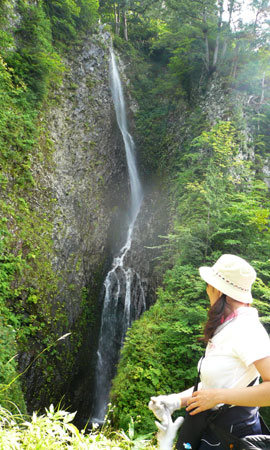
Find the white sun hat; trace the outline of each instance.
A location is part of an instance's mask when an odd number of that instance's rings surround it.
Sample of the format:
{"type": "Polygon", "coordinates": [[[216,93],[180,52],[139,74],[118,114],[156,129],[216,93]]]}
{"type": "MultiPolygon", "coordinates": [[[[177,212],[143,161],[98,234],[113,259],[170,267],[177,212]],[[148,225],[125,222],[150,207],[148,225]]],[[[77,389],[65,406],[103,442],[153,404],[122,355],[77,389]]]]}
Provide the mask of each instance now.
{"type": "Polygon", "coordinates": [[[203,280],[223,293],[236,300],[245,303],[250,303],[253,301],[251,291],[251,287],[256,278],[256,273],[252,266],[244,259],[235,255],[227,254],[223,254],[212,267],[200,267],[199,269],[200,275],[203,280]]]}

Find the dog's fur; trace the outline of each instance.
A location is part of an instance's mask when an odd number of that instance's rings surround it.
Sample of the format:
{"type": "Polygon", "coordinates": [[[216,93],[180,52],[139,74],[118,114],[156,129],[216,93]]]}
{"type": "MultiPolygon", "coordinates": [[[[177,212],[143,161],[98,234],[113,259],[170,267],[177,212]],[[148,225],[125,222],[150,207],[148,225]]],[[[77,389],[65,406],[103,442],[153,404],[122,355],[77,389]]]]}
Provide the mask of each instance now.
{"type": "Polygon", "coordinates": [[[177,432],[184,420],[184,417],[179,417],[173,422],[169,411],[167,407],[163,403],[156,401],[151,400],[149,404],[149,409],[152,410],[155,415],[160,422],[154,421],[158,429],[157,438],[159,446],[159,450],[172,450],[174,440],[177,432]]]}

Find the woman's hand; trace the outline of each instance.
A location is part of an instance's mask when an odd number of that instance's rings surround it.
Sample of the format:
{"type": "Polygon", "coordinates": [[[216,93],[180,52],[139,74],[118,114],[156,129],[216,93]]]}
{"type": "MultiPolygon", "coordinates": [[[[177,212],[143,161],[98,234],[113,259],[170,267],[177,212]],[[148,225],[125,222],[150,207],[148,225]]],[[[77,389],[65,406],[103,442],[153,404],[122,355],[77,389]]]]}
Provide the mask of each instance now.
{"type": "Polygon", "coordinates": [[[196,391],[186,399],[187,411],[192,415],[194,415],[205,410],[210,409],[219,404],[226,404],[238,406],[248,406],[252,407],[259,406],[259,407],[270,406],[270,356],[258,360],[253,363],[257,370],[260,374],[263,382],[257,385],[240,388],[218,389],[203,389],[196,391]]]}
{"type": "Polygon", "coordinates": [[[206,390],[202,389],[204,390],[195,391],[192,395],[192,397],[187,398],[187,406],[186,410],[191,414],[189,415],[194,415],[201,412],[212,408],[218,404],[220,402],[218,398],[218,393],[219,395],[220,390],[216,389],[212,389],[206,390]]]}

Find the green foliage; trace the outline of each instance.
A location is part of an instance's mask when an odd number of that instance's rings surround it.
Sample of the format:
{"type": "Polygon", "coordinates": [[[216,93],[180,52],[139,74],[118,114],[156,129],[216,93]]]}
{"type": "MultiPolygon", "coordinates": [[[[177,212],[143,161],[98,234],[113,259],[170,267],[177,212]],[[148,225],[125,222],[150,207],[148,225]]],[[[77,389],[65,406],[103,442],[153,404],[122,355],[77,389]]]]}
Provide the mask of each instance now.
{"type": "Polygon", "coordinates": [[[18,101],[25,91],[23,85],[13,85],[12,80],[12,73],[2,59],[0,59],[0,94],[2,107],[0,114],[1,173],[0,180],[2,191],[0,202],[1,217],[0,224],[0,247],[1,257],[0,280],[1,348],[1,388],[0,392],[1,404],[8,406],[12,402],[18,405],[23,411],[25,407],[19,382],[14,383],[8,391],[2,389],[9,383],[16,373],[15,355],[17,346],[16,341],[20,320],[8,306],[16,296],[12,283],[16,275],[26,268],[26,262],[22,257],[21,252],[14,251],[13,245],[15,236],[12,232],[18,224],[22,209],[18,205],[17,190],[23,183],[32,182],[30,170],[28,152],[31,148],[34,137],[30,137],[34,127],[29,116],[23,116],[23,109],[18,101]],[[29,132],[29,139],[25,138],[29,132]]]}
{"type": "MultiPolygon", "coordinates": [[[[39,399],[51,400],[62,396],[60,384],[54,385],[56,363],[66,365],[64,373],[68,375],[74,360],[70,345],[51,346],[57,336],[68,329],[67,311],[57,298],[58,279],[52,267],[52,240],[54,200],[49,189],[44,187],[35,166],[47,168],[51,163],[51,144],[46,137],[46,116],[39,122],[39,114],[47,99],[48,92],[62,82],[64,67],[59,52],[59,47],[65,51],[70,43],[78,42],[78,32],[87,31],[96,23],[98,16],[98,0],[40,1],[36,2],[20,0],[15,4],[2,0],[0,4],[0,103],[0,168],[0,209],[1,213],[0,228],[1,263],[0,272],[0,308],[1,322],[0,333],[5,339],[5,343],[1,339],[1,384],[4,390],[0,392],[1,402],[14,402],[24,411],[23,397],[19,381],[11,383],[16,374],[16,352],[27,350],[33,361],[43,348],[50,349],[35,362],[35,367],[39,374],[43,376],[39,399]],[[57,40],[58,48],[54,45],[57,40]]],[[[75,349],[81,344],[82,331],[78,325],[77,338],[71,337],[72,344],[75,349]]],[[[87,308],[84,308],[85,320],[90,314],[87,308]]],[[[84,292],[82,302],[86,303],[84,292]]]]}
{"type": "Polygon", "coordinates": [[[101,16],[105,22],[109,21],[112,26],[112,30],[116,30],[119,24],[113,22],[120,17],[120,31],[115,40],[117,48],[120,48],[131,61],[130,74],[135,96],[139,106],[136,116],[137,141],[139,145],[140,162],[148,178],[150,172],[158,171],[161,166],[167,167],[166,154],[172,155],[177,144],[171,141],[172,122],[177,119],[173,112],[178,106],[180,116],[182,99],[187,100],[192,110],[195,106],[198,95],[206,93],[208,84],[216,77],[222,77],[222,83],[225,89],[235,89],[235,96],[239,92],[248,94],[248,103],[245,108],[245,112],[250,118],[249,124],[253,129],[253,135],[256,139],[256,147],[260,154],[266,155],[269,135],[269,63],[269,32],[265,25],[267,8],[266,4],[254,6],[254,11],[258,10],[260,19],[257,23],[244,23],[238,10],[242,2],[229,2],[228,13],[225,18],[224,3],[211,0],[205,0],[201,2],[172,0],[152,2],[145,0],[141,2],[133,0],[128,2],[124,1],[101,1],[101,16]],[[124,46],[123,19],[124,12],[127,22],[129,41],[129,47],[124,46]],[[233,21],[237,25],[235,30],[231,29],[233,21]],[[130,49],[137,49],[137,55],[130,49]]]}
{"type": "Polygon", "coordinates": [[[126,417],[128,413],[141,425],[140,431],[153,430],[153,418],[147,407],[150,396],[184,390],[194,383],[196,371],[196,364],[203,349],[198,341],[208,305],[204,295],[205,283],[198,277],[198,266],[205,264],[210,265],[223,253],[234,253],[248,259],[256,268],[258,276],[254,289],[255,304],[259,310],[263,322],[269,328],[269,315],[270,293],[269,286],[270,268],[269,259],[270,237],[269,226],[270,206],[267,184],[255,177],[250,164],[239,156],[243,145],[243,135],[231,121],[220,121],[210,128],[199,131],[203,120],[198,121],[199,112],[195,111],[196,122],[190,116],[188,137],[182,142],[181,154],[175,153],[175,167],[171,181],[171,191],[174,219],[172,232],[165,238],[163,249],[163,264],[170,269],[165,273],[164,288],[158,290],[158,299],[155,305],[134,324],[128,334],[122,353],[117,375],[113,383],[112,400],[115,407],[113,411],[113,419],[116,426],[127,427],[126,417]]]}
{"type": "Polygon", "coordinates": [[[25,89],[23,83],[14,84],[12,80],[13,70],[11,70],[0,56],[0,97],[2,107],[0,113],[0,134],[1,156],[1,163],[2,169],[0,177],[0,183],[5,190],[15,179],[18,185],[31,178],[29,167],[29,153],[35,140],[35,132],[34,125],[35,113],[30,110],[24,111],[25,102],[23,105],[25,89]]]}
{"type": "MultiPolygon", "coordinates": [[[[0,183],[1,187],[0,206],[1,215],[0,226],[1,265],[0,270],[0,299],[1,335],[6,339],[1,341],[1,375],[1,385],[4,390],[0,392],[2,404],[8,405],[10,401],[18,405],[23,412],[25,407],[19,381],[11,383],[17,368],[15,355],[31,342],[33,355],[38,349],[38,345],[34,348],[33,339],[45,345],[55,340],[55,335],[59,336],[59,323],[66,324],[66,316],[62,305],[52,305],[52,299],[56,294],[58,281],[52,267],[52,230],[53,222],[50,216],[54,202],[48,190],[46,193],[38,177],[33,175],[33,164],[45,163],[38,140],[40,130],[38,117],[40,102],[44,100],[51,83],[56,83],[63,70],[60,58],[54,51],[51,42],[50,24],[43,11],[41,2],[34,4],[26,2],[18,2],[18,7],[21,17],[16,33],[16,41],[13,40],[8,14],[12,14],[12,7],[6,8],[4,3],[0,4],[1,20],[5,25],[5,32],[0,37],[0,45],[11,42],[3,52],[4,59],[0,56],[0,98],[1,102],[0,117],[0,183]]],[[[46,164],[49,164],[51,147],[46,142],[46,164]]]]}
{"type": "Polygon", "coordinates": [[[1,303],[0,310],[1,314],[0,329],[0,368],[1,372],[0,383],[0,402],[1,406],[8,409],[13,412],[17,412],[18,407],[23,414],[26,410],[24,399],[20,383],[20,380],[16,379],[12,384],[11,382],[17,377],[16,346],[16,334],[14,325],[15,319],[1,303]]]}
{"type": "Polygon", "coordinates": [[[270,238],[268,223],[269,211],[268,190],[265,183],[254,179],[248,163],[239,158],[240,144],[242,137],[230,122],[220,122],[209,131],[204,131],[188,145],[185,153],[180,156],[181,167],[172,185],[176,201],[174,232],[167,237],[168,253],[175,259],[179,258],[185,263],[196,260],[196,264],[200,264],[212,254],[229,252],[243,255],[249,260],[253,258],[255,249],[263,260],[267,259],[270,238]]]}
{"type": "Polygon", "coordinates": [[[76,16],[77,27],[87,32],[89,32],[89,28],[94,24],[95,24],[98,18],[99,1],[97,0],[77,0],[78,6],[80,9],[80,14],[78,19],[76,16]]]}
{"type": "Polygon", "coordinates": [[[5,57],[7,53],[14,44],[14,39],[12,35],[8,29],[9,23],[7,16],[8,16],[9,5],[7,0],[2,0],[0,3],[0,12],[1,10],[0,19],[0,54],[4,57],[5,57]]]}
{"type": "Polygon", "coordinates": [[[61,75],[64,69],[59,56],[54,50],[52,44],[51,25],[42,8],[42,2],[35,5],[28,4],[21,0],[18,5],[20,14],[22,18],[19,26],[16,30],[16,34],[17,52],[10,52],[8,59],[9,64],[13,67],[17,77],[23,81],[29,89],[27,95],[30,99],[38,102],[43,100],[51,83],[56,84],[61,82],[61,75]]]}
{"type": "Polygon", "coordinates": [[[154,430],[154,417],[147,407],[151,395],[181,391],[194,383],[197,362],[202,348],[197,340],[206,311],[204,284],[198,279],[197,268],[204,264],[210,265],[223,253],[234,253],[247,259],[256,269],[258,276],[252,293],[262,321],[269,331],[269,316],[270,294],[269,286],[270,266],[269,256],[270,242],[269,222],[270,212],[269,191],[263,170],[268,153],[269,129],[269,65],[265,64],[269,37],[260,26],[238,24],[237,31],[231,29],[232,18],[238,7],[238,2],[230,2],[229,20],[222,17],[221,2],[207,1],[198,2],[169,0],[165,2],[141,2],[101,2],[103,12],[110,6],[110,21],[113,26],[114,14],[113,6],[128,11],[129,45],[123,43],[123,22],[114,45],[127,56],[133,94],[139,105],[136,115],[136,140],[141,164],[148,181],[155,174],[171,192],[171,229],[161,248],[163,252],[158,271],[169,268],[165,275],[164,288],[159,290],[156,304],[133,325],[126,338],[111,395],[114,407],[112,417],[114,425],[128,429],[128,414],[133,417],[142,432],[154,430]],[[221,101],[220,116],[209,120],[211,103],[221,101]],[[223,87],[221,99],[207,89],[217,84],[223,87]],[[237,110],[238,93],[246,95],[245,105],[237,110]],[[246,116],[248,120],[250,136],[246,136],[246,116]],[[255,149],[254,162],[251,155],[255,149]]]}
{"type": "Polygon", "coordinates": [[[47,0],[44,4],[45,10],[50,19],[52,26],[52,31],[54,40],[63,41],[66,39],[69,41],[76,36],[76,26],[75,19],[79,17],[80,13],[80,9],[75,0],[66,0],[62,1],[58,0],[47,0]]]}
{"type": "MultiPolygon", "coordinates": [[[[0,132],[1,152],[0,158],[1,164],[1,180],[2,194],[0,199],[1,219],[0,228],[2,261],[0,275],[0,289],[2,304],[8,306],[16,313],[16,325],[24,323],[24,332],[19,334],[29,335],[33,334],[34,330],[38,331],[34,311],[43,295],[48,296],[55,288],[56,284],[50,261],[52,224],[43,212],[38,210],[31,205],[29,197],[29,189],[33,189],[34,181],[31,169],[32,151],[37,142],[36,110],[32,111],[24,96],[27,88],[21,83],[16,85],[12,80],[13,71],[0,59],[1,92],[0,132]],[[26,310],[22,313],[24,306],[26,310]]],[[[42,316],[42,308],[39,308],[37,314],[42,316]]]]}
{"type": "Polygon", "coordinates": [[[244,10],[248,5],[243,6],[243,2],[233,1],[228,2],[227,9],[224,1],[204,0],[200,2],[189,0],[170,0],[153,2],[145,0],[139,2],[135,0],[127,1],[101,1],[101,16],[105,23],[109,22],[113,30],[123,38],[128,28],[128,38],[134,47],[153,59],[162,63],[164,68],[170,71],[169,84],[173,85],[175,92],[184,92],[190,101],[196,90],[205,89],[215,73],[222,74],[225,83],[249,94],[257,104],[263,103],[261,99],[266,100],[265,92],[270,90],[265,88],[269,83],[269,30],[267,24],[267,14],[269,6],[269,2],[253,5],[254,15],[254,22],[245,23],[245,17],[241,17],[238,10],[242,6],[244,10]]]}
{"type": "Polygon", "coordinates": [[[11,383],[16,373],[15,354],[28,346],[30,339],[50,343],[58,333],[59,321],[63,321],[61,308],[55,308],[52,313],[51,297],[56,291],[57,280],[51,265],[51,224],[46,216],[31,209],[24,199],[10,196],[8,198],[9,202],[13,197],[13,205],[8,207],[1,198],[1,207],[4,218],[1,225],[1,258],[0,281],[0,311],[2,320],[1,325],[1,332],[5,339],[1,340],[1,345],[6,349],[1,351],[3,366],[1,372],[2,376],[1,385],[10,387],[4,389],[0,404],[8,406],[6,402],[12,402],[19,406],[22,411],[24,410],[19,380],[15,383],[11,383]],[[8,364],[6,360],[11,360],[8,364]]]}
{"type": "MultiPolygon", "coordinates": [[[[141,173],[148,180],[155,177],[157,173],[161,173],[168,164],[168,160],[171,156],[170,152],[171,148],[169,128],[172,124],[171,119],[176,108],[179,104],[185,106],[181,97],[181,91],[175,98],[175,91],[173,94],[169,76],[159,61],[150,61],[143,55],[129,44],[128,48],[122,44],[120,50],[127,54],[130,63],[128,67],[129,72],[129,76],[132,80],[132,95],[138,103],[139,107],[135,114],[135,124],[136,122],[135,135],[141,173]],[[171,99],[174,94],[174,100],[171,99]]],[[[119,38],[115,40],[117,48],[119,48],[119,38]]]]}
{"type": "Polygon", "coordinates": [[[60,409],[56,409],[51,405],[44,415],[37,415],[37,413],[33,413],[32,417],[23,416],[21,413],[13,414],[2,407],[0,409],[0,450],[18,449],[25,450],[63,450],[68,448],[71,450],[132,450],[138,450],[142,449],[155,450],[149,439],[142,437],[135,439],[133,430],[134,424],[130,421],[130,429],[128,435],[121,430],[117,432],[113,432],[107,423],[101,430],[94,431],[86,434],[85,431],[80,431],[74,426],[72,422],[76,413],[71,413],[60,409]]]}
{"type": "Polygon", "coordinates": [[[196,367],[194,362],[198,360],[203,351],[202,345],[198,340],[202,333],[201,325],[205,318],[205,285],[198,275],[198,271],[190,265],[183,266],[175,265],[173,269],[167,272],[164,282],[165,286],[159,289],[157,302],[144,314],[140,320],[134,323],[128,333],[122,352],[117,375],[114,381],[111,396],[114,407],[112,414],[114,424],[126,429],[128,425],[128,415],[132,416],[136,422],[139,433],[155,429],[153,414],[147,408],[149,400],[152,395],[166,394],[183,390],[194,384],[196,377],[196,367]]]}
{"type": "Polygon", "coordinates": [[[63,48],[72,41],[76,41],[76,37],[78,30],[88,31],[96,22],[98,18],[98,12],[99,4],[98,0],[46,0],[44,3],[44,8],[47,14],[50,19],[53,38],[63,48]]]}
{"type": "Polygon", "coordinates": [[[261,104],[255,104],[251,110],[247,111],[250,126],[253,132],[255,142],[255,146],[257,158],[257,163],[258,175],[261,176],[263,164],[263,159],[267,157],[269,150],[268,146],[270,137],[270,110],[269,101],[261,104]]]}

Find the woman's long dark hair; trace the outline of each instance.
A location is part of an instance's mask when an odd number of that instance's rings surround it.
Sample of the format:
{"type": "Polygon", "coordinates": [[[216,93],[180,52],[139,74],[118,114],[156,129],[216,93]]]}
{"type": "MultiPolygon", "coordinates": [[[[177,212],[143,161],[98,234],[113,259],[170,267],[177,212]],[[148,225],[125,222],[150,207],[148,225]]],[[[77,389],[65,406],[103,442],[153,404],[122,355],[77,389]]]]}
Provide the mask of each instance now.
{"type": "Polygon", "coordinates": [[[226,301],[226,295],[222,294],[220,298],[211,306],[208,312],[208,319],[205,325],[204,332],[204,340],[206,343],[213,337],[214,333],[217,328],[222,322],[226,317],[228,315],[229,311],[228,312],[229,307],[226,301]]]}

